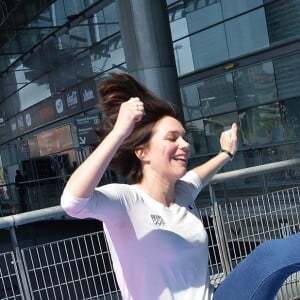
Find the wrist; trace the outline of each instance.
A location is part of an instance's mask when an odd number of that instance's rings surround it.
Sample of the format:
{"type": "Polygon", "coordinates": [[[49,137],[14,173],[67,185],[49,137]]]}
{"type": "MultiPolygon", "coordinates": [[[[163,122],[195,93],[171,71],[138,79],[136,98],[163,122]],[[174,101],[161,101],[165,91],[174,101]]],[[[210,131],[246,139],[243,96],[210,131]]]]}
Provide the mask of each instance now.
{"type": "Polygon", "coordinates": [[[229,151],[225,149],[223,149],[221,148],[219,152],[219,154],[223,153],[227,155],[229,159],[229,161],[232,161],[234,158],[234,154],[229,151]]]}

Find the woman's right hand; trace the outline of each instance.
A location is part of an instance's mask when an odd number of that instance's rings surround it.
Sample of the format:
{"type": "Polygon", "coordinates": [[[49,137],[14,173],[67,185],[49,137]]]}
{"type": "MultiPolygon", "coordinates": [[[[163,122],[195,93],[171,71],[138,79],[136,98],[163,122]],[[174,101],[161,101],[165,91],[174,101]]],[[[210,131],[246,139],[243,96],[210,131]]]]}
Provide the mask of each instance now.
{"type": "Polygon", "coordinates": [[[120,107],[117,119],[115,124],[113,130],[125,138],[129,136],[132,132],[136,123],[140,121],[145,114],[143,102],[137,97],[132,97],[127,101],[122,103],[120,107]]]}

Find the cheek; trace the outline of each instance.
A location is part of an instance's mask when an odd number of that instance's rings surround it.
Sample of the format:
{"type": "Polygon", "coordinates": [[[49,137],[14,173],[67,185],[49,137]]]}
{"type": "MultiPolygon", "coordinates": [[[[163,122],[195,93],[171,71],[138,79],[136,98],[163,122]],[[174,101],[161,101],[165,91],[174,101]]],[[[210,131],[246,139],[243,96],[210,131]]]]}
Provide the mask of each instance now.
{"type": "Polygon", "coordinates": [[[176,147],[170,144],[164,144],[162,147],[162,154],[165,156],[169,157],[173,156],[176,151],[176,147]]]}

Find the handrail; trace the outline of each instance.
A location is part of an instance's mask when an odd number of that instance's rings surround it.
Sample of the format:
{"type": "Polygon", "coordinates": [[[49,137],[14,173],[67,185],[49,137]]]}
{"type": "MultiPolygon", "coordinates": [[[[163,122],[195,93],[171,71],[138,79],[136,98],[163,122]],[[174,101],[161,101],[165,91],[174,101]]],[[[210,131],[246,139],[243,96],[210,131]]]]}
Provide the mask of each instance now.
{"type": "MultiPolygon", "coordinates": [[[[65,175],[61,176],[56,176],[44,178],[39,179],[29,180],[20,181],[19,184],[27,184],[38,183],[45,182],[53,180],[63,179],[63,180],[68,178],[71,176],[69,175],[65,175]]],[[[15,184],[14,182],[9,182],[11,183],[2,184],[1,183],[0,188],[3,187],[12,185],[16,185],[15,184]]]]}
{"type": "Polygon", "coordinates": [[[294,159],[293,159],[282,161],[271,163],[261,165],[232,171],[217,174],[211,179],[210,184],[216,184],[222,182],[231,180],[243,177],[243,178],[248,177],[255,175],[260,175],[271,172],[278,171],[284,169],[288,167],[294,167],[298,165],[300,166],[300,158],[296,158],[294,159]]]}
{"type": "Polygon", "coordinates": [[[7,228],[7,229],[30,223],[48,220],[55,219],[55,220],[60,219],[61,219],[67,216],[61,206],[57,205],[58,206],[49,207],[37,210],[21,213],[14,215],[7,216],[3,217],[0,218],[0,229],[7,228]]]}
{"type": "MultiPolygon", "coordinates": [[[[68,217],[60,205],[52,207],[37,210],[4,217],[0,217],[0,229],[6,228],[7,229],[18,226],[34,222],[43,221],[53,219],[60,219],[68,217]]],[[[294,167],[300,165],[300,158],[295,158],[297,159],[293,159],[260,165],[261,166],[250,167],[238,170],[226,172],[220,174],[216,174],[211,180],[210,185],[243,177],[249,177],[255,175],[259,175],[267,173],[271,171],[276,171],[290,167],[294,167]]]]}

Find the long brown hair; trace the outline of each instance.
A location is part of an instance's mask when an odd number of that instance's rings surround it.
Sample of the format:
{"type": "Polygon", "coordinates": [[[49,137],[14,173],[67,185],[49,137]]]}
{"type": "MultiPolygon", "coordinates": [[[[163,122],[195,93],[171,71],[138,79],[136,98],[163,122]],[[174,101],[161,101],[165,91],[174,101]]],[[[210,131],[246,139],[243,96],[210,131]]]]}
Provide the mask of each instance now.
{"type": "Polygon", "coordinates": [[[140,162],[135,154],[135,150],[140,147],[146,145],[151,137],[153,128],[157,121],[166,116],[170,116],[180,120],[179,112],[175,106],[169,102],[157,96],[143,85],[136,80],[131,76],[125,73],[111,73],[109,78],[101,82],[99,89],[100,99],[100,108],[104,116],[101,130],[100,131],[100,138],[106,136],[112,129],[116,121],[121,104],[127,101],[132,97],[139,97],[144,104],[145,114],[140,122],[136,123],[135,127],[132,133],[123,143],[112,160],[110,166],[116,173],[124,177],[133,183],[140,182],[143,176],[140,162]]]}

